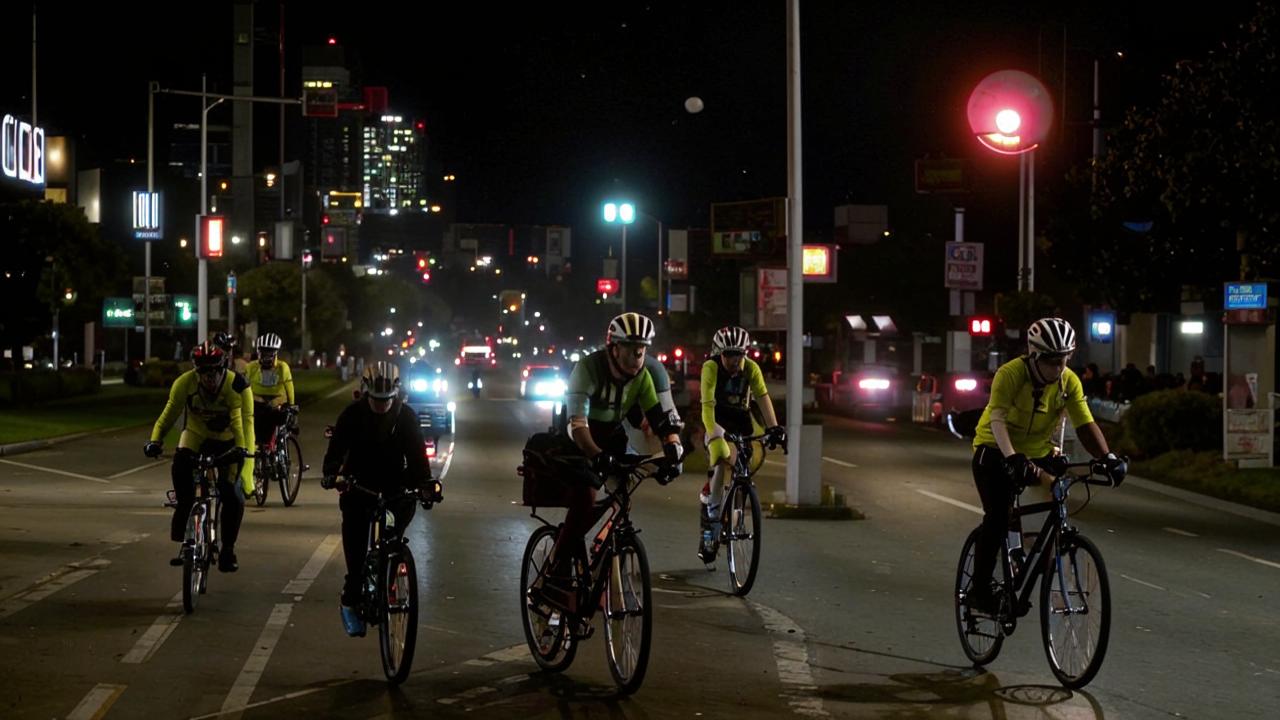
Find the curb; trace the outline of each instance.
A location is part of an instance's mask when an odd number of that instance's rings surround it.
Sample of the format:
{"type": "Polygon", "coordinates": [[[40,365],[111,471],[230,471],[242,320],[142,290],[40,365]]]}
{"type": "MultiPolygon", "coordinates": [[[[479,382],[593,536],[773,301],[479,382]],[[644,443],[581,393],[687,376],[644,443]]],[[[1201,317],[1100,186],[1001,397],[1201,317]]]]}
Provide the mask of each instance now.
{"type": "Polygon", "coordinates": [[[768,504],[768,517],[773,519],[818,520],[836,520],[841,521],[866,519],[865,515],[859,511],[848,506],[802,505],[768,504]]]}

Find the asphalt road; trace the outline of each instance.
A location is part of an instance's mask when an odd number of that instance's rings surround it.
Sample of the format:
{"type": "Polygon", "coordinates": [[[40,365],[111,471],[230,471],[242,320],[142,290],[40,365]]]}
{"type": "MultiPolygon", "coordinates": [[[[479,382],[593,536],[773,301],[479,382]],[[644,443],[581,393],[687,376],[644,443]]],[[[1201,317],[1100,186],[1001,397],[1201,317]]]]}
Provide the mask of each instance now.
{"type": "MultiPolygon", "coordinates": [[[[274,492],[265,507],[247,510],[238,551],[241,569],[233,575],[214,573],[194,615],[180,610],[180,571],[171,567],[163,493],[170,485],[168,464],[142,457],[143,430],[97,435],[0,461],[0,718],[351,717],[711,717],[1271,718],[1280,703],[1280,632],[1275,613],[1280,581],[1280,519],[1260,513],[1251,518],[1157,492],[1140,482],[1098,492],[1074,520],[1102,549],[1111,577],[1113,618],[1110,649],[1101,673],[1085,691],[1065,692],[1049,673],[1034,614],[1025,619],[986,672],[967,665],[956,636],[951,591],[960,544],[978,519],[966,444],[938,432],[890,423],[831,420],[826,423],[823,476],[868,517],[857,522],[766,520],[761,575],[746,601],[728,596],[724,567],[709,573],[694,556],[699,478],[690,473],[668,487],[642,486],[634,510],[655,579],[653,652],[645,685],[630,699],[615,696],[600,633],[585,643],[571,669],[557,676],[538,672],[523,642],[518,568],[525,541],[538,522],[519,503],[521,484],[515,470],[525,437],[549,424],[550,409],[517,398],[514,378],[499,373],[480,398],[458,397],[457,430],[444,481],[446,502],[427,513],[419,509],[408,533],[417,559],[421,604],[417,659],[408,682],[392,691],[383,680],[376,636],[349,640],[340,627],[337,599],[343,574],[337,495],[322,490],[311,471],[295,506],[285,509],[274,492]]],[[[318,469],[323,428],[350,398],[339,395],[303,409],[303,455],[318,469]]],[[[757,482],[767,501],[783,488],[779,459],[771,456],[757,482]]]]}

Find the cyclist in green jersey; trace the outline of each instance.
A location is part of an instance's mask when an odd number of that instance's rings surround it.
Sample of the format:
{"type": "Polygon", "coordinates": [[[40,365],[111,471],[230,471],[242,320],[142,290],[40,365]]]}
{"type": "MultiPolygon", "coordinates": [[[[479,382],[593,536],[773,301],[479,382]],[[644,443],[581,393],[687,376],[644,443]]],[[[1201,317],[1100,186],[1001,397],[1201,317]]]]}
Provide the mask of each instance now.
{"type": "Polygon", "coordinates": [[[1126,463],[1110,451],[1104,436],[1091,414],[1078,376],[1065,366],[1076,348],[1075,332],[1066,320],[1052,317],[1036,321],[1028,330],[1028,353],[1000,366],[993,381],[990,400],[978,424],[973,446],[972,472],[984,509],[981,535],[976,546],[971,607],[991,611],[995,602],[991,581],[999,546],[1009,528],[1011,496],[1025,485],[1054,479],[1044,470],[1053,454],[1052,434],[1066,416],[1070,419],[1083,446],[1096,458],[1103,458],[1112,478],[1122,478],[1127,471],[1126,463]]]}
{"type": "Polygon", "coordinates": [[[679,440],[680,424],[678,416],[664,411],[644,364],[647,348],[652,345],[655,334],[653,323],[649,318],[634,312],[616,316],[608,325],[605,348],[583,358],[574,368],[570,376],[566,397],[569,435],[578,451],[590,460],[591,470],[571,479],[567,513],[553,552],[552,568],[542,594],[550,601],[570,612],[576,612],[576,594],[568,584],[573,556],[585,557],[584,536],[590,528],[596,491],[614,467],[616,459],[626,452],[628,438],[621,424],[632,406],[639,406],[663,443],[664,456],[676,462],[683,458],[683,449],[679,440]]]}
{"type": "Polygon", "coordinates": [[[786,445],[786,429],[780,426],[761,371],[757,363],[745,356],[751,342],[747,331],[740,327],[727,326],[717,331],[713,337],[713,357],[704,362],[701,373],[701,404],[706,446],[710,457],[707,485],[703,487],[709,502],[699,502],[700,527],[702,535],[698,549],[698,557],[705,563],[713,562],[715,540],[719,535],[718,521],[725,483],[735,464],[737,452],[724,438],[726,432],[745,437],[755,434],[750,409],[752,400],[757,399],[764,420],[768,442],[771,446],[786,445]]]}

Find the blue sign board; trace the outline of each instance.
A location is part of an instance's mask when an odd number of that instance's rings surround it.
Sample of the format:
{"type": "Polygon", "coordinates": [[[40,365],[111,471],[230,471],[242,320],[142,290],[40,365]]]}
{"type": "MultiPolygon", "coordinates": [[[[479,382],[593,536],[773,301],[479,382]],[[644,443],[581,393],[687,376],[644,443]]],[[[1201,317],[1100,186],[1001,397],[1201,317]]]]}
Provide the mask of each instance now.
{"type": "Polygon", "coordinates": [[[1225,283],[1225,299],[1224,308],[1230,310],[1267,309],[1267,286],[1266,282],[1248,283],[1233,283],[1225,283]]]}

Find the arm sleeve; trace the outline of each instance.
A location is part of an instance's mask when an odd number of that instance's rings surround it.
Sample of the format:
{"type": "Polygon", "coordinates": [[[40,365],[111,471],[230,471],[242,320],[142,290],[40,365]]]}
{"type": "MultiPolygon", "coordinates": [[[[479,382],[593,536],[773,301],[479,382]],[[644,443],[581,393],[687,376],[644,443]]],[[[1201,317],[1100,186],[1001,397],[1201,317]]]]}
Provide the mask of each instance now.
{"type": "Polygon", "coordinates": [[[654,388],[654,384],[651,375],[646,372],[640,374],[635,381],[638,385],[637,389],[636,402],[643,410],[647,412],[655,408],[659,408],[660,404],[654,388]]]}
{"type": "Polygon", "coordinates": [[[566,397],[567,415],[571,418],[576,417],[587,418],[590,409],[589,396],[593,385],[585,358],[576,364],[570,375],[566,397]]]}
{"type": "Polygon", "coordinates": [[[715,418],[715,392],[717,381],[717,362],[713,359],[706,362],[702,365],[701,380],[701,412],[704,429],[709,436],[716,425],[715,418]]]}
{"type": "Polygon", "coordinates": [[[187,394],[188,375],[184,373],[172,384],[169,397],[163,410],[153,427],[150,440],[156,442],[162,441],[164,435],[176,419],[177,415],[184,409],[184,400],[187,394]]]}
{"type": "Polygon", "coordinates": [[[1007,412],[1012,405],[1018,384],[1016,378],[1012,372],[1003,367],[997,371],[992,384],[991,395],[988,404],[988,408],[990,415],[990,429],[999,449],[1006,457],[1015,451],[1008,433],[1006,421],[1007,412]]]}
{"type": "Polygon", "coordinates": [[[336,422],[332,435],[328,443],[323,462],[323,474],[327,476],[340,474],[347,457],[351,431],[351,405],[340,414],[336,422]]]}
{"type": "Polygon", "coordinates": [[[1073,374],[1066,381],[1066,408],[1071,421],[1074,428],[1079,428],[1094,421],[1086,399],[1084,395],[1082,383],[1077,376],[1073,374]]]}
{"type": "Polygon", "coordinates": [[[423,488],[427,480],[431,479],[431,471],[425,455],[424,440],[416,415],[408,406],[402,406],[400,422],[404,430],[402,434],[402,450],[406,459],[406,466],[404,478],[404,486],[415,489],[423,488]]]}
{"type": "Polygon", "coordinates": [[[752,394],[757,397],[764,397],[768,395],[768,388],[761,370],[758,364],[748,359],[745,361],[750,363],[750,372],[749,383],[752,394]]]}
{"type": "Polygon", "coordinates": [[[289,405],[295,405],[295,389],[291,369],[287,363],[280,361],[281,365],[281,376],[286,396],[286,400],[289,405]]]}
{"type": "MultiPolygon", "coordinates": [[[[236,393],[230,382],[223,386],[223,392],[229,408],[229,413],[231,420],[230,425],[236,446],[247,450],[251,450],[247,442],[248,437],[243,427],[243,402],[241,394],[236,393]]],[[[246,389],[244,393],[251,395],[251,391],[246,389]]]]}

